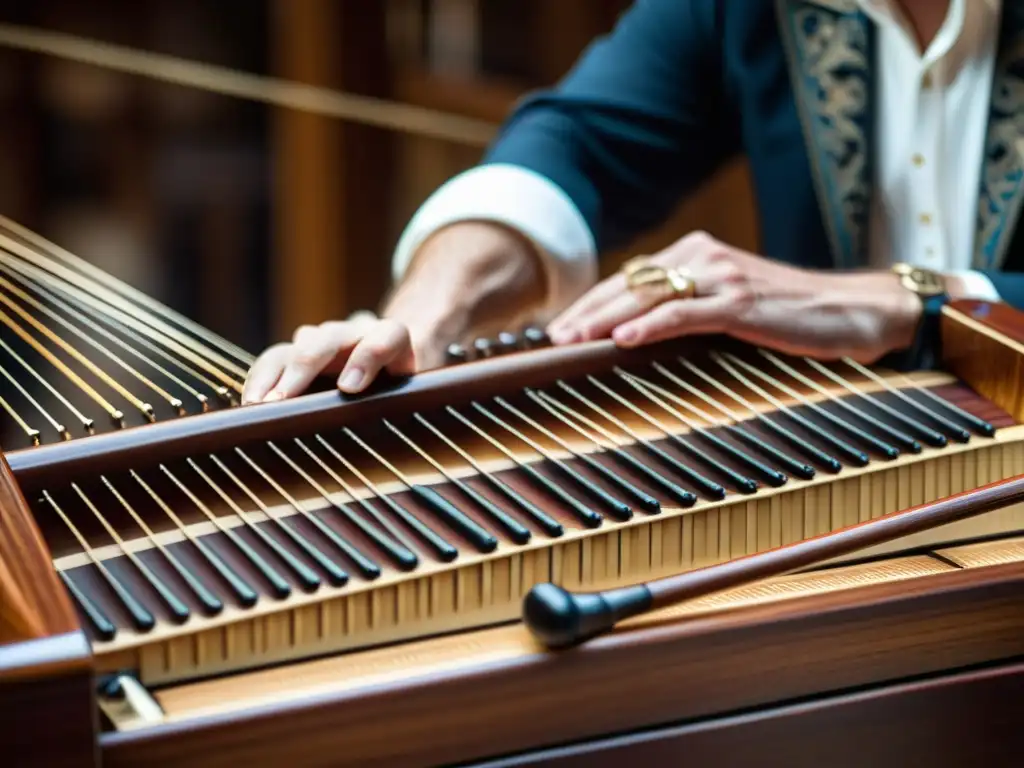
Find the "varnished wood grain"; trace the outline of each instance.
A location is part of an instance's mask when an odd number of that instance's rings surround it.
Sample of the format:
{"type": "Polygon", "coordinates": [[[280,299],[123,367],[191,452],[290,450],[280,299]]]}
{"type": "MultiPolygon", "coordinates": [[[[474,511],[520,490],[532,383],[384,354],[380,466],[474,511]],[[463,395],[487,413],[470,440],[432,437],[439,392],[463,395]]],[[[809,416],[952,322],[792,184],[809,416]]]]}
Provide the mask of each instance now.
{"type": "Polygon", "coordinates": [[[1021,313],[1005,304],[974,301],[956,301],[945,308],[941,320],[943,366],[982,395],[1017,418],[1024,414],[1024,318],[1021,313]]]}
{"type": "Polygon", "coordinates": [[[91,650],[64,588],[55,575],[50,556],[5,459],[0,454],[0,757],[4,766],[86,766],[98,764],[91,650]]]}
{"type": "Polygon", "coordinates": [[[974,300],[957,300],[949,303],[949,308],[954,311],[963,314],[1010,339],[1019,342],[1024,342],[1024,316],[1020,311],[1005,303],[974,300]]]}
{"type": "Polygon", "coordinates": [[[50,555],[36,527],[21,492],[5,459],[0,454],[0,645],[74,631],[78,628],[78,621],[65,591],[55,575],[50,555]]]}
{"type": "Polygon", "coordinates": [[[745,714],[712,718],[685,725],[591,741],[474,764],[474,768],[607,768],[629,765],[662,766],[785,766],[789,768],[863,768],[902,768],[909,765],[948,766],[1018,766],[1024,743],[1019,697],[1024,684],[1024,664],[1011,664],[851,693],[745,714]]]}

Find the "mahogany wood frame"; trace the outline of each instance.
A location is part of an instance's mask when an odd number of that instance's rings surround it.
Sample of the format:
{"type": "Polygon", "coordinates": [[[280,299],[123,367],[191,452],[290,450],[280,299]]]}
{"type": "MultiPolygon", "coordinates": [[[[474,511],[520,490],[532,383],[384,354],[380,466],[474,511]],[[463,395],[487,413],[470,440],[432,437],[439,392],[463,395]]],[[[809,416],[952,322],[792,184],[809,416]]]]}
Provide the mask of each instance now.
{"type": "MultiPolygon", "coordinates": [[[[747,710],[778,707],[809,697],[841,696],[852,687],[892,686],[907,677],[937,675],[971,665],[1006,664],[1024,654],[1024,562],[953,572],[730,611],[688,621],[623,630],[557,657],[538,649],[508,663],[470,666],[426,679],[398,680],[359,690],[163,724],[156,728],[98,735],[90,651],[23,498],[56,470],[68,477],[140,462],[179,456],[220,446],[317,430],[543,383],[555,376],[579,376],[653,354],[651,349],[628,353],[599,342],[570,349],[550,349],[431,372],[404,381],[381,384],[370,395],[350,400],[330,391],[290,401],[205,415],[8,455],[0,465],[0,589],[6,605],[0,625],[0,753],[16,764],[97,765],[101,752],[104,765],[214,765],[229,760],[312,765],[406,765],[411,754],[423,765],[477,760],[689,721],[725,727],[724,717],[747,710]]],[[[992,391],[1021,418],[1021,376],[1006,384],[991,372],[1021,365],[1024,318],[1001,305],[953,304],[943,325],[949,332],[948,367],[981,391],[992,391]],[[957,312],[993,332],[979,369],[979,341],[956,338],[957,312]],[[992,363],[993,346],[1004,359],[992,363]]],[[[1019,669],[1007,667],[1005,672],[934,685],[929,691],[980,690],[984,680],[1020,681],[1019,669]]],[[[876,713],[887,714],[896,698],[880,695],[876,713]]],[[[950,716],[939,697],[924,702],[950,716]]],[[[690,341],[661,346],[682,353],[690,341]]]]}

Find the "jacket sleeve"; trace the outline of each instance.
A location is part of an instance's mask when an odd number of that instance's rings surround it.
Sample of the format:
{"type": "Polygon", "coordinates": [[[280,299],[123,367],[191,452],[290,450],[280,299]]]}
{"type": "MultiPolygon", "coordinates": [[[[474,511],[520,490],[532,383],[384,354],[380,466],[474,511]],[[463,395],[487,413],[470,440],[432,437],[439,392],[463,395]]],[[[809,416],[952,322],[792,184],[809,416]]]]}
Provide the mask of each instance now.
{"type": "Polygon", "coordinates": [[[598,252],[617,247],[666,219],[684,195],[706,178],[739,146],[739,121],[725,119],[717,18],[722,4],[713,0],[639,0],[622,16],[613,31],[590,46],[567,76],[555,88],[534,94],[518,105],[485,158],[485,163],[513,165],[528,169],[553,182],[571,199],[591,230],[598,252]]]}

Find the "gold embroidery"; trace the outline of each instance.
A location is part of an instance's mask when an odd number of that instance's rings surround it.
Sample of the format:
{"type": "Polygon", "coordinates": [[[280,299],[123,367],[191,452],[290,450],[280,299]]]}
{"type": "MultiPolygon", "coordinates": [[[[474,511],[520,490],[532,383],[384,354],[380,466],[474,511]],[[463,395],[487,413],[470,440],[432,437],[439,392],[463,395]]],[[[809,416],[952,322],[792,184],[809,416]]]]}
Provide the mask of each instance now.
{"type": "Polygon", "coordinates": [[[1020,145],[1024,132],[1024,24],[1018,22],[1017,29],[1007,30],[1008,43],[1000,52],[994,73],[990,111],[979,193],[978,216],[973,265],[979,269],[998,269],[1002,267],[1024,199],[1024,148],[1020,145]]]}
{"type": "Polygon", "coordinates": [[[805,135],[819,199],[822,206],[837,266],[847,268],[866,264],[868,217],[872,187],[869,157],[870,84],[869,80],[870,36],[868,21],[858,10],[855,0],[819,0],[815,4],[804,0],[779,0],[780,24],[790,63],[794,92],[805,135]]]}

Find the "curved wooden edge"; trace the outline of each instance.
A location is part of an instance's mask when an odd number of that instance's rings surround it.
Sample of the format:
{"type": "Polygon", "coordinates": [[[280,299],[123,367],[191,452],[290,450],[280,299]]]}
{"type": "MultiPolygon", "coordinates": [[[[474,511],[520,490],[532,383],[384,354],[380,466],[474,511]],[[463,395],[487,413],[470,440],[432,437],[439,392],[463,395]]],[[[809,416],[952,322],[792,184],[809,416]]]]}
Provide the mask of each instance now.
{"type": "Polygon", "coordinates": [[[1024,343],[1024,313],[1004,303],[975,300],[954,300],[947,305],[950,312],[959,313],[984,326],[1016,342],[1024,343]]]}
{"type": "MultiPolygon", "coordinates": [[[[547,347],[429,371],[401,380],[381,381],[360,397],[349,397],[336,390],[313,393],[289,400],[202,414],[36,448],[29,448],[6,454],[21,487],[29,494],[44,488],[50,473],[58,471],[64,482],[99,471],[110,472],[142,464],[170,460],[258,440],[283,439],[387,417],[397,418],[410,413],[521,390],[524,386],[545,386],[560,377],[569,378],[606,372],[614,366],[646,361],[656,356],[693,350],[693,340],[676,340],[634,350],[619,349],[610,341],[597,341],[566,347],[547,347]]],[[[722,339],[716,348],[736,346],[722,339]]]]}
{"type": "Polygon", "coordinates": [[[38,530],[6,459],[0,454],[0,645],[78,631],[79,624],[67,593],[54,571],[51,555],[38,530]]]}
{"type": "MultiPolygon", "coordinates": [[[[302,698],[194,716],[178,711],[172,720],[153,727],[101,736],[105,765],[218,765],[227,760],[286,761],[293,765],[321,764],[328,757],[335,766],[401,766],[413,755],[424,764],[450,764],[771,705],[1024,655],[1024,562],[926,576],[729,610],[684,621],[646,622],[561,653],[544,652],[519,628],[475,632],[463,642],[481,653],[459,667],[415,678],[388,679],[334,692],[322,684],[302,698]],[[516,631],[522,638],[521,654],[495,660],[486,653],[495,633],[516,631]]],[[[226,686],[244,689],[244,677],[215,682],[226,686]]],[[[402,653],[427,653],[428,640],[402,653]]],[[[204,691],[204,702],[218,700],[213,689],[204,691]]]]}
{"type": "Polygon", "coordinates": [[[59,766],[98,766],[97,727],[92,653],[67,594],[53,568],[51,556],[37,528],[7,462],[0,453],[0,754],[17,764],[32,763],[59,766]]]}
{"type": "Polygon", "coordinates": [[[1024,417],[1024,319],[1024,313],[1005,304],[980,301],[954,301],[944,307],[940,323],[941,327],[943,367],[984,397],[1005,410],[1018,420],[1024,417]]]}

